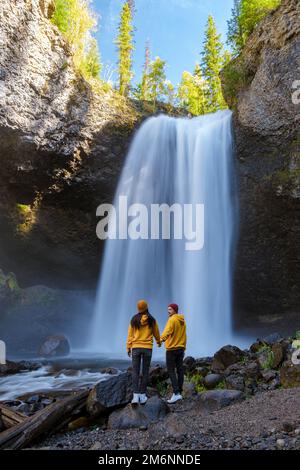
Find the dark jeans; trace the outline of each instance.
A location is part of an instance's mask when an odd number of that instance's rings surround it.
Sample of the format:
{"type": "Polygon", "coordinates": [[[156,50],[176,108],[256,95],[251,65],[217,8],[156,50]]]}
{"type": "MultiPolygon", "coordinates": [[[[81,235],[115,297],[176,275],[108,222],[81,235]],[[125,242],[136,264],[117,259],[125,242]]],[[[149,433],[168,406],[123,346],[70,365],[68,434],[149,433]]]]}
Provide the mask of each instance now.
{"type": "Polygon", "coordinates": [[[183,349],[178,349],[176,350],[172,350],[166,351],[166,363],[169,376],[171,380],[173,391],[175,394],[182,393],[184,378],[183,362],[185,350],[183,349]]]}
{"type": "Polygon", "coordinates": [[[152,349],[144,348],[133,348],[132,351],[132,358],[133,374],[132,378],[133,384],[133,392],[142,394],[146,393],[147,386],[152,355],[152,349]],[[141,366],[142,362],[142,375],[140,385],[139,382],[141,366]]]}

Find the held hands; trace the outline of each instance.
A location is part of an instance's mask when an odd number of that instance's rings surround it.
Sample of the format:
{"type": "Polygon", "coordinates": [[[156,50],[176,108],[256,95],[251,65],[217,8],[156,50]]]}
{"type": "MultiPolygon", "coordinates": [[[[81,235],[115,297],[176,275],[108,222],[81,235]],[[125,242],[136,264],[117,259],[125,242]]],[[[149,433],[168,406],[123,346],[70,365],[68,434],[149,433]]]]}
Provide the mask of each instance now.
{"type": "Polygon", "coordinates": [[[131,349],[128,349],[127,351],[128,357],[131,357],[131,349]]]}

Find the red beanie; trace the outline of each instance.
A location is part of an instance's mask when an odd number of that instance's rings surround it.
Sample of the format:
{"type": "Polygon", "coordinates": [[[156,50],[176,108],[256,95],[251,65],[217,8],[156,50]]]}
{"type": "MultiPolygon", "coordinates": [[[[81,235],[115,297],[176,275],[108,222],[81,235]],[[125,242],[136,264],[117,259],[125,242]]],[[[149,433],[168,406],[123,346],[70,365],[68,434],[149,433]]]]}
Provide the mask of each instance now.
{"type": "Polygon", "coordinates": [[[178,305],[174,303],[170,303],[168,307],[170,307],[175,311],[177,312],[175,313],[178,313],[178,309],[179,309],[178,305]]]}

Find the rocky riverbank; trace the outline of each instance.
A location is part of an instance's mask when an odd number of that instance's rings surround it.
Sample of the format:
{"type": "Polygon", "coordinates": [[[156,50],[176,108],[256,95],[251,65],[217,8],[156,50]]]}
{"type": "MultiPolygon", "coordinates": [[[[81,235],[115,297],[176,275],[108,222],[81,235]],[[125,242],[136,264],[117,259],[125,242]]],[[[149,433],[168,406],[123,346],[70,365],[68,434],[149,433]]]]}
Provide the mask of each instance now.
{"type": "MultiPolygon", "coordinates": [[[[297,362],[300,332],[293,338],[284,338],[277,334],[258,340],[246,351],[229,345],[218,350],[213,357],[199,358],[186,357],[184,361],[185,372],[184,401],[173,406],[167,405],[166,398],[171,392],[170,382],[164,365],[155,365],[151,370],[148,390],[149,400],[145,406],[131,407],[130,400],[132,395],[131,368],[121,371],[110,367],[101,371],[106,377],[89,390],[86,402],[80,402],[80,407],[74,409],[63,426],[57,421],[47,433],[37,434],[35,441],[26,443],[27,448],[32,443],[36,448],[73,449],[195,449],[199,448],[208,449],[228,448],[233,449],[300,449],[300,366],[297,362]]],[[[18,400],[1,403],[24,416],[24,423],[46,410],[64,405],[62,400],[70,400],[73,392],[60,390],[59,393],[28,393],[18,400]]]]}
{"type": "Polygon", "coordinates": [[[257,449],[262,450],[269,449],[300,449],[300,387],[292,389],[283,389],[263,392],[256,396],[218,411],[205,414],[201,413],[197,410],[198,398],[185,398],[184,403],[176,404],[165,419],[157,423],[135,429],[125,430],[114,430],[97,427],[90,429],[79,428],[75,431],[56,435],[43,441],[35,448],[44,449],[68,449],[117,450],[133,449],[148,450],[207,449],[257,449]]]}

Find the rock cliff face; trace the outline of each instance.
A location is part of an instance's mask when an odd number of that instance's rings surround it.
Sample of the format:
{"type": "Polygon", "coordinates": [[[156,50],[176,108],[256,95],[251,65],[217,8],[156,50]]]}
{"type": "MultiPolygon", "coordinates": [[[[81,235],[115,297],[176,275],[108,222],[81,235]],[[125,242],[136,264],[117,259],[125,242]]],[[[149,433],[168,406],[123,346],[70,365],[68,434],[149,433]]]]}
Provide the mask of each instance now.
{"type": "Polygon", "coordinates": [[[240,190],[240,237],[237,261],[235,285],[236,310],[241,321],[241,313],[253,319],[253,315],[278,314],[300,310],[300,127],[300,108],[295,87],[300,88],[300,4],[298,0],[283,0],[282,5],[263,20],[250,37],[241,56],[228,66],[223,73],[223,83],[228,102],[232,103],[229,89],[238,91],[234,121],[234,127],[240,190]]]}
{"type": "Polygon", "coordinates": [[[49,20],[53,11],[53,2],[49,0],[2,0],[0,6],[0,42],[1,46],[0,65],[0,221],[1,227],[0,266],[6,271],[15,271],[21,284],[44,283],[63,287],[92,286],[97,277],[101,245],[95,234],[96,220],[96,207],[102,202],[111,201],[117,180],[133,129],[141,116],[132,105],[112,92],[104,93],[98,84],[89,84],[74,71],[71,51],[58,30],[49,20]]]}

